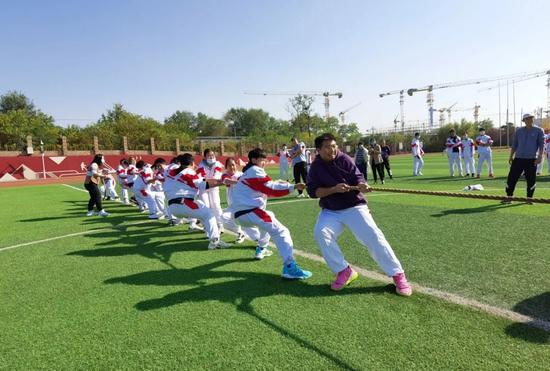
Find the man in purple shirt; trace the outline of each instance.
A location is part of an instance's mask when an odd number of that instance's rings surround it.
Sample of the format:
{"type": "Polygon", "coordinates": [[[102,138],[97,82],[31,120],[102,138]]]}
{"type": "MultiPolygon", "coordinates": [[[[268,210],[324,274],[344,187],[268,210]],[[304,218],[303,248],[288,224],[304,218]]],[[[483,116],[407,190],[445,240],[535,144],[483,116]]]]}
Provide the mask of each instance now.
{"type": "Polygon", "coordinates": [[[385,273],[393,278],[397,293],[404,296],[410,296],[412,292],[400,263],[382,232],[373,220],[362,192],[367,192],[371,191],[362,174],[349,156],[339,151],[333,135],[329,134],[323,134],[315,139],[315,144],[318,154],[312,164],[307,180],[307,191],[312,198],[319,198],[322,210],[316,224],[314,234],[327,264],[332,271],[337,274],[336,280],[331,284],[331,289],[339,291],[359,276],[349,265],[345,259],[337,242],[338,237],[347,225],[360,243],[368,248],[370,254],[385,273]]]}

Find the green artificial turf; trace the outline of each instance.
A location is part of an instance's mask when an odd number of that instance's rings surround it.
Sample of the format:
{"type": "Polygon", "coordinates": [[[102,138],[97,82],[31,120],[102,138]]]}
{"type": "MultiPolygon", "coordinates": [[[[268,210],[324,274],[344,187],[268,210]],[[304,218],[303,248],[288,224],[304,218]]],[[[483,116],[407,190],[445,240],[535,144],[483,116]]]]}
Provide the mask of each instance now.
{"type": "MultiPolygon", "coordinates": [[[[201,233],[186,233],[186,226],[167,227],[165,221],[149,221],[134,208],[110,202],[105,205],[112,215],[106,218],[84,216],[88,194],[60,185],[0,189],[0,201],[7,212],[0,213],[0,248],[80,232],[90,233],[0,251],[0,369],[267,369],[304,368],[319,369],[549,369],[549,333],[423,295],[401,298],[393,293],[393,287],[362,278],[338,294],[327,288],[334,277],[325,265],[299,257],[298,262],[315,274],[306,282],[288,282],[280,279],[280,259],[277,254],[263,261],[253,261],[253,245],[249,243],[226,250],[206,251],[207,242],[201,233]]],[[[369,207],[396,252],[412,281],[543,319],[550,319],[549,271],[550,251],[544,242],[545,228],[550,220],[550,206],[514,204],[504,207],[493,201],[376,192],[369,196],[369,207]]],[[[298,248],[319,254],[312,231],[319,209],[316,201],[287,198],[270,201],[269,207],[290,230],[298,248]]],[[[348,231],[339,239],[348,261],[368,269],[378,269],[348,231]]],[[[442,187],[445,181],[424,183],[421,177],[408,184],[397,174],[394,181],[406,188],[442,187]]],[[[395,157],[395,170],[406,166],[409,158],[395,157]]]]}

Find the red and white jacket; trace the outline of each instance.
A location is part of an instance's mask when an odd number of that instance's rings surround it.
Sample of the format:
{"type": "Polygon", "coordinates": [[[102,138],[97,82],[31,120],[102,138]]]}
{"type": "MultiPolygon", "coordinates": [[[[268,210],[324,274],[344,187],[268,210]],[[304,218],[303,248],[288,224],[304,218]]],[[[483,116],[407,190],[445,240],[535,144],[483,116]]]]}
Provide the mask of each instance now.
{"type": "Polygon", "coordinates": [[[212,166],[208,166],[208,165],[205,160],[202,160],[199,164],[197,170],[197,174],[201,175],[203,178],[208,179],[221,179],[223,172],[223,165],[218,161],[215,162],[212,166]]]}
{"type": "Polygon", "coordinates": [[[422,148],[422,143],[418,138],[417,140],[416,138],[412,140],[411,147],[412,156],[416,157],[417,156],[421,156],[425,153],[424,152],[422,148]]]}
{"type": "Polygon", "coordinates": [[[164,169],[160,168],[155,171],[154,172],[153,177],[154,181],[151,186],[151,189],[156,192],[163,192],[163,184],[165,181],[165,173],[164,169]]]}
{"type": "MultiPolygon", "coordinates": [[[[230,175],[226,173],[223,173],[221,179],[223,181],[227,179],[237,181],[239,180],[243,173],[237,170],[234,174],[230,175]]],[[[223,183],[227,186],[226,191],[227,189],[226,195],[227,203],[229,206],[233,203],[232,202],[234,186],[235,185],[223,183]]]]}
{"type": "Polygon", "coordinates": [[[180,172],[178,172],[179,166],[175,165],[167,166],[165,173],[166,175],[164,185],[164,192],[168,200],[176,198],[188,198],[192,199],[196,198],[198,191],[206,189],[207,183],[202,176],[190,167],[186,168],[180,172]]]}
{"type": "Polygon", "coordinates": [[[294,185],[286,182],[275,182],[268,176],[263,168],[254,165],[247,169],[241,176],[238,183],[233,186],[232,197],[232,204],[228,207],[231,212],[243,211],[257,208],[265,210],[268,197],[282,197],[294,191],[294,185]]]}
{"type": "Polygon", "coordinates": [[[545,148],[547,156],[548,157],[550,158],[550,133],[544,136],[545,142],[545,148]]]}
{"type": "Polygon", "coordinates": [[[463,157],[474,157],[475,151],[474,141],[470,138],[466,139],[462,139],[462,153],[463,157]]]}
{"type": "Polygon", "coordinates": [[[127,181],[127,168],[121,165],[119,165],[116,170],[117,175],[119,182],[121,186],[125,186],[125,185],[127,181]]]}
{"type": "Polygon", "coordinates": [[[491,146],[493,143],[493,141],[490,136],[486,135],[478,135],[476,139],[476,143],[478,147],[478,153],[480,154],[484,154],[491,153],[491,146]]]}
{"type": "Polygon", "coordinates": [[[126,178],[126,182],[130,184],[133,184],[137,178],[138,176],[138,170],[135,166],[134,164],[130,164],[126,170],[127,177],[126,178]]]}
{"type": "Polygon", "coordinates": [[[139,172],[136,177],[133,188],[135,192],[140,192],[142,196],[147,196],[151,190],[151,182],[153,178],[154,173],[150,165],[146,164],[139,172]]]}

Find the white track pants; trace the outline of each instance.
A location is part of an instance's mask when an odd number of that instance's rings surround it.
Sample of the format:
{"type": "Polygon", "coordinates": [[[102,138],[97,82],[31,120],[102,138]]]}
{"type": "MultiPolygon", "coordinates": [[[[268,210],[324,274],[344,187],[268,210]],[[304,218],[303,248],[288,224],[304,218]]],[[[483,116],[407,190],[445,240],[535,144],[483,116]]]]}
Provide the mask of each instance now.
{"type": "Polygon", "coordinates": [[[294,260],[293,253],[293,242],[289,230],[281,223],[277,220],[273,212],[259,209],[253,211],[236,218],[237,223],[244,227],[257,227],[259,230],[259,241],[258,243],[260,247],[267,247],[271,236],[285,265],[286,265],[294,260]]]}
{"type": "Polygon", "coordinates": [[[489,174],[493,174],[492,156],[492,152],[488,152],[490,153],[479,153],[479,156],[477,170],[477,175],[481,175],[482,170],[482,166],[484,162],[487,162],[488,172],[489,174]]]}
{"type": "Polygon", "coordinates": [[[198,200],[195,201],[184,199],[182,204],[171,204],[169,207],[171,215],[180,218],[199,219],[203,225],[206,233],[209,240],[219,238],[220,235],[216,219],[211,209],[208,208],[202,201],[198,200]]]}
{"type": "Polygon", "coordinates": [[[320,247],[323,256],[330,269],[335,273],[337,273],[345,269],[349,264],[345,259],[337,242],[338,237],[346,226],[351,230],[357,240],[368,249],[370,255],[385,273],[390,277],[403,272],[401,265],[381,230],[377,226],[370,213],[367,205],[359,205],[347,209],[335,211],[331,210],[323,209],[318,218],[314,231],[316,240],[320,247]]]}
{"type": "Polygon", "coordinates": [[[157,214],[158,210],[156,202],[152,192],[148,190],[142,190],[134,193],[137,201],[141,204],[146,204],[150,215],[155,214],[157,214]]]}
{"type": "Polygon", "coordinates": [[[162,213],[168,217],[169,216],[166,209],[165,204],[165,197],[164,192],[158,191],[152,191],[150,192],[155,202],[158,211],[162,213]]]}
{"type": "Polygon", "coordinates": [[[279,179],[284,180],[288,180],[289,178],[289,169],[288,162],[284,163],[280,163],[280,174],[279,179]]]}
{"type": "Polygon", "coordinates": [[[114,184],[110,181],[106,181],[108,182],[105,182],[105,197],[109,197],[113,199],[118,198],[118,195],[115,189],[115,188],[114,184]]]}
{"type": "Polygon", "coordinates": [[[205,206],[211,209],[216,219],[218,226],[222,226],[223,223],[222,216],[223,211],[221,207],[220,197],[219,192],[219,187],[214,187],[216,188],[211,188],[199,193],[199,199],[203,202],[205,206]]]}
{"type": "Polygon", "coordinates": [[[420,174],[423,168],[424,162],[423,158],[421,158],[413,157],[413,175],[416,176],[420,174]]]}
{"type": "Polygon", "coordinates": [[[122,200],[124,203],[128,203],[129,201],[128,189],[124,187],[122,187],[121,190],[122,200]]]}
{"type": "Polygon", "coordinates": [[[475,174],[475,161],[473,156],[466,156],[466,154],[463,158],[465,167],[465,170],[466,174],[475,174]]]}
{"type": "Polygon", "coordinates": [[[546,155],[544,155],[543,154],[541,163],[537,165],[537,174],[542,174],[543,171],[545,158],[546,158],[548,173],[549,175],[550,173],[550,153],[546,153],[546,155]]]}
{"type": "Polygon", "coordinates": [[[449,166],[450,170],[450,176],[454,176],[454,165],[456,164],[459,175],[463,176],[462,165],[462,164],[460,160],[460,154],[457,152],[451,152],[453,153],[448,153],[449,166]]]}
{"type": "MultiPolygon", "coordinates": [[[[256,227],[241,227],[235,220],[232,213],[226,210],[223,211],[222,216],[224,227],[233,232],[239,234],[243,233],[250,239],[257,242],[260,240],[260,230],[256,227]]],[[[261,247],[266,247],[268,244],[264,244],[267,245],[261,247]]]]}

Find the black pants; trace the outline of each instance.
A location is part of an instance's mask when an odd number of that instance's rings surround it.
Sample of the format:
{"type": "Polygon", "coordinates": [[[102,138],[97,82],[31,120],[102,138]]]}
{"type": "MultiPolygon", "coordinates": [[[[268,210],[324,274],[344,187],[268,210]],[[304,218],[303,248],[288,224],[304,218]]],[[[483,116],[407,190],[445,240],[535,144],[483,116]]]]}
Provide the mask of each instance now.
{"type": "Polygon", "coordinates": [[[387,172],[389,177],[392,178],[392,173],[389,161],[389,157],[385,157],[387,158],[383,158],[383,165],[387,172]]]}
{"type": "Polygon", "coordinates": [[[94,207],[95,204],[96,206],[98,211],[102,211],[102,203],[100,190],[96,184],[90,182],[89,184],[84,184],[85,188],[89,191],[90,199],[88,203],[88,211],[92,211],[94,207]]]}
{"type": "Polygon", "coordinates": [[[356,165],[359,170],[363,175],[365,179],[365,182],[367,182],[368,175],[367,170],[367,163],[365,162],[361,162],[363,163],[357,163],[356,165]]]}
{"type": "MultiPolygon", "coordinates": [[[[303,183],[305,183],[307,178],[307,166],[306,162],[302,161],[295,164],[293,168],[293,172],[295,184],[300,183],[300,179],[301,177],[303,183]]],[[[304,192],[300,189],[297,193],[301,194],[304,192]]]]}
{"type": "Polygon", "coordinates": [[[371,168],[373,173],[374,181],[377,182],[377,171],[381,181],[384,181],[384,167],[383,163],[376,164],[374,160],[371,160],[371,168]]]}
{"type": "Polygon", "coordinates": [[[506,186],[506,192],[508,196],[513,196],[514,191],[517,183],[522,173],[525,173],[525,176],[527,184],[527,197],[533,197],[535,189],[536,183],[536,168],[537,166],[534,159],[527,159],[515,158],[512,162],[508,176],[506,186]]]}

